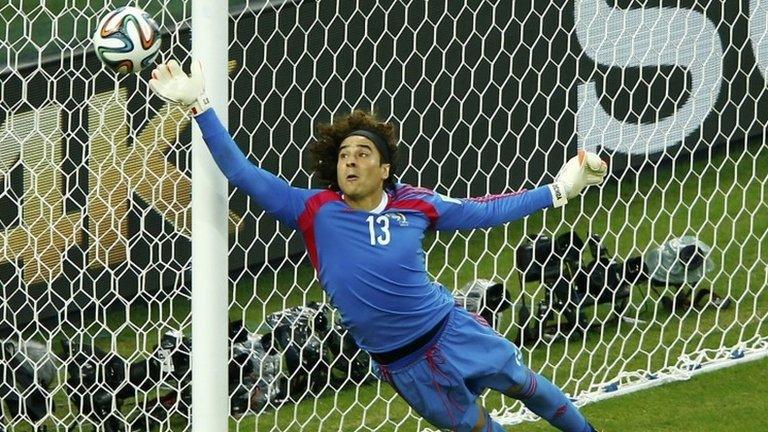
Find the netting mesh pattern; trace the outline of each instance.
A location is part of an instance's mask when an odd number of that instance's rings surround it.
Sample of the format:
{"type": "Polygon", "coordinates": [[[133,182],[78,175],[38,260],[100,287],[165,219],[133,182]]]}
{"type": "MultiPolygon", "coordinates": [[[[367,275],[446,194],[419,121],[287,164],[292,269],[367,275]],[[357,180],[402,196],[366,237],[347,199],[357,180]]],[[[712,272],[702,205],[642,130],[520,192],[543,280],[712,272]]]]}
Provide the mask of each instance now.
{"type": "MultiPolygon", "coordinates": [[[[549,210],[496,229],[429,234],[424,243],[430,273],[520,347],[530,367],[551,379],[581,403],[767,353],[766,287],[765,150],[768,2],[757,0],[705,5],[695,1],[398,2],[318,1],[231,4],[229,129],[250,160],[303,188],[314,184],[304,156],[316,125],[357,107],[371,109],[400,126],[402,170],[398,179],[461,199],[546,184],[576,148],[589,148],[611,162],[608,181],[560,210],[549,210]]],[[[6,430],[190,430],[190,271],[190,119],[148,94],[145,75],[118,77],[101,69],[87,41],[102,13],[123,4],[93,0],[38,3],[14,0],[0,6],[0,178],[1,400],[6,430]]],[[[299,235],[264,215],[243,193],[230,191],[230,430],[415,430],[429,427],[388,387],[370,374],[370,361],[346,333],[317,282],[299,235]]],[[[191,1],[138,1],[165,30],[161,56],[189,63],[191,1]]],[[[488,392],[481,400],[502,422],[513,423],[531,417],[516,401],[488,392]]]]}

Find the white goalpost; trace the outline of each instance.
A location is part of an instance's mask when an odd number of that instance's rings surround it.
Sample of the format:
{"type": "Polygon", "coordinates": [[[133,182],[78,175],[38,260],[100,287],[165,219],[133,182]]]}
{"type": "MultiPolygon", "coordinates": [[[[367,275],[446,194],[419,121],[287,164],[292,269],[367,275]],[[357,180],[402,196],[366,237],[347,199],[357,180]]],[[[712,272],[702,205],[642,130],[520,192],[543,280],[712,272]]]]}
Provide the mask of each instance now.
{"type": "MultiPolygon", "coordinates": [[[[176,58],[186,71],[193,56],[203,61],[207,90],[218,115],[249,159],[298,187],[314,186],[306,154],[316,126],[356,108],[373,109],[398,125],[401,146],[399,180],[457,198],[501,193],[547,184],[567,158],[583,147],[610,161],[607,183],[570,203],[488,231],[429,233],[424,243],[428,272],[470,307],[485,313],[498,332],[517,343],[530,367],[555,382],[580,406],[768,356],[768,279],[766,182],[768,105],[768,0],[704,4],[692,1],[618,2],[605,0],[507,1],[231,0],[136,0],[160,24],[164,39],[158,61],[176,58]]],[[[89,41],[100,16],[126,2],[93,0],[30,2],[12,0],[0,6],[0,213],[0,430],[97,431],[427,430],[431,427],[371,373],[368,356],[351,341],[318,283],[299,234],[264,214],[245,194],[229,187],[210,157],[194,120],[150,94],[147,73],[119,76],[101,67],[89,41]]],[[[536,419],[518,401],[488,393],[481,400],[505,426],[536,419]]]]}
{"type": "MultiPolygon", "coordinates": [[[[218,169],[206,147],[199,129],[195,126],[192,137],[192,171],[194,175],[192,182],[192,297],[192,332],[195,336],[195,342],[192,347],[192,429],[195,432],[228,430],[228,360],[229,356],[227,327],[228,317],[228,237],[227,233],[228,217],[227,181],[218,169]]],[[[229,45],[228,22],[228,9],[223,6],[221,1],[209,0],[195,0],[192,4],[192,56],[201,61],[206,72],[206,90],[223,124],[228,124],[228,96],[227,49],[229,45]]]]}

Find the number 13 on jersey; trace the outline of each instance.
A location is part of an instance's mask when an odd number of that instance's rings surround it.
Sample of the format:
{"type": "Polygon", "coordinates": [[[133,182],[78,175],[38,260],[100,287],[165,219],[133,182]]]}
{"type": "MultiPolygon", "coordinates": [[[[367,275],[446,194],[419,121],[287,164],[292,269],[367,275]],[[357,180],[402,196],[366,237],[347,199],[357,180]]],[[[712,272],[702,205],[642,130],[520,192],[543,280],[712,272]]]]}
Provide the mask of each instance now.
{"type": "Polygon", "coordinates": [[[390,242],[389,219],[386,215],[381,215],[377,217],[372,215],[366,219],[368,223],[370,238],[370,245],[386,245],[390,242]],[[377,225],[380,229],[382,234],[378,236],[376,230],[377,225]]]}

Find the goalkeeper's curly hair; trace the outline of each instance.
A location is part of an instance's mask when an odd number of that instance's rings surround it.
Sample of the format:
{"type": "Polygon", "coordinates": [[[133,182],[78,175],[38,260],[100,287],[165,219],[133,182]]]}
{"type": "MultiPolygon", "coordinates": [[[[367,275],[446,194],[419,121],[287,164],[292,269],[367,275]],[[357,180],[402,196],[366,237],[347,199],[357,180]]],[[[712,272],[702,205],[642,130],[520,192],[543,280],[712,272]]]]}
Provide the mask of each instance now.
{"type": "Polygon", "coordinates": [[[323,186],[336,191],[340,190],[337,179],[337,165],[339,148],[344,138],[352,131],[362,129],[374,131],[385,138],[390,151],[391,158],[389,162],[390,167],[389,176],[384,182],[384,188],[388,190],[394,190],[396,181],[397,163],[397,132],[396,127],[393,123],[380,121],[377,117],[376,113],[360,109],[356,109],[347,115],[335,118],[331,124],[317,124],[317,131],[318,139],[309,145],[309,150],[311,157],[311,168],[323,186]]]}

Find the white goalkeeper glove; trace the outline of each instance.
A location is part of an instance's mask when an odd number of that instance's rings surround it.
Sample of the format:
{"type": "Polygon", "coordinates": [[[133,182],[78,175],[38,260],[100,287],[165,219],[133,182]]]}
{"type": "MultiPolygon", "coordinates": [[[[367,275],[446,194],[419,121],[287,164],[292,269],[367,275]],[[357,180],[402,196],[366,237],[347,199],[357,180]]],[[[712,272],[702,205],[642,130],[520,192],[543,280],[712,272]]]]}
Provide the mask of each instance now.
{"type": "Polygon", "coordinates": [[[183,106],[191,111],[194,116],[198,115],[210,107],[211,103],[204,90],[204,80],[201,63],[197,61],[192,62],[190,75],[186,74],[175,60],[171,60],[166,63],[158,65],[152,72],[152,78],[149,82],[150,89],[159,97],[167,102],[183,106]]]}
{"type": "Polygon", "coordinates": [[[554,182],[549,185],[554,207],[559,207],[565,204],[571,199],[579,195],[587,186],[601,183],[607,173],[607,164],[594,153],[587,152],[584,150],[579,150],[578,155],[573,157],[564,165],[556,176],[554,182]]]}

